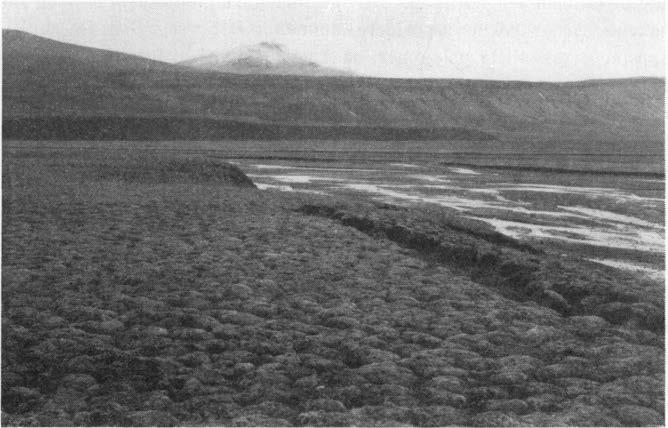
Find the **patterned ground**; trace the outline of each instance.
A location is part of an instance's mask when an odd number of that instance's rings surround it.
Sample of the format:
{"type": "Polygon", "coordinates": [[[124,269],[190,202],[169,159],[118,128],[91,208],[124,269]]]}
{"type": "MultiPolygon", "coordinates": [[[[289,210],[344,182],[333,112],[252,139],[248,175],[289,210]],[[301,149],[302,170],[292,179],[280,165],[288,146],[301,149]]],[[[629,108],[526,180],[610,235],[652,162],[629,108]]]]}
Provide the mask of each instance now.
{"type": "Polygon", "coordinates": [[[295,210],[319,196],[235,188],[212,181],[122,179],[101,175],[81,162],[28,155],[3,157],[2,382],[3,425],[357,425],[482,426],[555,425],[594,426],[627,425],[664,425],[664,333],[640,328],[633,322],[612,322],[595,315],[566,316],[533,301],[512,300],[455,269],[423,258],[420,253],[328,218],[300,213],[295,210]]]}

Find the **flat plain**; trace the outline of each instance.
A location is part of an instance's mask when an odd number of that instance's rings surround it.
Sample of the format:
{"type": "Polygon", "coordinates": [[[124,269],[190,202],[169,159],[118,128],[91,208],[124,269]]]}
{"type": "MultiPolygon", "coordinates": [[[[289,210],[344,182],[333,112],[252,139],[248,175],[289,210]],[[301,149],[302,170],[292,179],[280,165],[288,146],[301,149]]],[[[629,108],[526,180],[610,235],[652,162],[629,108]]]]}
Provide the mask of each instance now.
{"type": "Polygon", "coordinates": [[[664,315],[663,266],[664,207],[663,158],[577,153],[566,159],[544,154],[513,165],[488,149],[476,164],[463,144],[339,142],[3,142],[2,379],[3,425],[117,425],[500,426],[631,426],[664,424],[664,315]],[[590,170],[604,155],[612,166],[604,173],[590,170]]]}

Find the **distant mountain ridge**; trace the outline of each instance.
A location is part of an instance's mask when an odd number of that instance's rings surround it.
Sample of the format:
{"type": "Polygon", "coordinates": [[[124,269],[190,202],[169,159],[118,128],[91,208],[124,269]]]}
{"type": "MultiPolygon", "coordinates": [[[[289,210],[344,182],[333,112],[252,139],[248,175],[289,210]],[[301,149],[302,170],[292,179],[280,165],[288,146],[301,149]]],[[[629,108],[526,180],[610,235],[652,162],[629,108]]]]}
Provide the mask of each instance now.
{"type": "MultiPolygon", "coordinates": [[[[490,135],[497,139],[544,141],[568,140],[591,144],[601,141],[626,141],[635,148],[649,144],[663,148],[664,120],[664,79],[652,78],[620,79],[560,83],[491,81],[452,79],[387,79],[352,76],[297,76],[293,75],[229,74],[195,69],[125,54],[63,43],[18,31],[3,30],[3,120],[57,118],[98,118],[89,122],[104,127],[101,117],[116,118],[144,118],[133,122],[148,128],[140,135],[150,135],[150,127],[145,118],[188,118],[187,129],[196,129],[193,120],[201,120],[202,126],[208,121],[257,123],[277,127],[339,127],[367,129],[378,127],[398,130],[387,134],[411,140],[411,135],[464,139],[490,135]]],[[[215,138],[229,134],[179,133],[179,138],[215,138]]],[[[356,138],[364,138],[364,132],[353,131],[356,138]]],[[[23,137],[35,134],[26,130],[23,137]]],[[[13,138],[23,138],[19,132],[13,138]]],[[[334,135],[347,135],[337,131],[334,135]]]]}
{"type": "Polygon", "coordinates": [[[303,58],[292,53],[282,44],[270,42],[262,42],[257,44],[248,46],[242,46],[232,50],[210,54],[179,62],[177,64],[198,69],[240,74],[264,74],[287,75],[316,76],[349,76],[354,73],[332,68],[324,67],[317,63],[303,58]]]}

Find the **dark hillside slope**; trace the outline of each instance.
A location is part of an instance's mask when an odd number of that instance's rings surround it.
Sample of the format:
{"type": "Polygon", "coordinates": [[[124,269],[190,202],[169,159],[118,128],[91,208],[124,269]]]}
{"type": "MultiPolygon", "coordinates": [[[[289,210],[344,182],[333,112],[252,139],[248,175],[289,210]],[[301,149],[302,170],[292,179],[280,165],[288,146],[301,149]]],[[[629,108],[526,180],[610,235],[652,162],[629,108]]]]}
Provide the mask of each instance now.
{"type": "Polygon", "coordinates": [[[65,43],[17,30],[3,30],[3,60],[8,60],[28,66],[36,60],[60,66],[69,64],[88,65],[92,67],[96,66],[101,70],[113,71],[124,70],[160,70],[175,69],[174,65],[129,54],[65,43]]]}
{"type": "Polygon", "coordinates": [[[123,54],[64,44],[25,33],[3,30],[3,119],[46,117],[181,117],[212,120],[231,120],[269,124],[347,126],[352,127],[435,128],[475,130],[501,139],[562,140],[578,140],[593,144],[602,141],[632,141],[661,146],[663,139],[664,79],[649,78],[590,81],[566,83],[503,82],[497,81],[384,79],[352,77],[320,77],[241,75],[204,72],[123,54]]]}
{"type": "Polygon", "coordinates": [[[210,141],[220,139],[249,140],[341,140],[345,139],[387,141],[424,140],[472,140],[483,141],[494,139],[491,135],[470,129],[453,127],[428,128],[424,127],[351,126],[347,125],[305,125],[261,123],[235,120],[220,120],[204,118],[162,116],[158,117],[134,117],[96,116],[76,117],[52,116],[48,117],[5,119],[3,123],[3,134],[5,138],[14,139],[46,140],[50,139],[69,140],[189,140],[210,141]]]}

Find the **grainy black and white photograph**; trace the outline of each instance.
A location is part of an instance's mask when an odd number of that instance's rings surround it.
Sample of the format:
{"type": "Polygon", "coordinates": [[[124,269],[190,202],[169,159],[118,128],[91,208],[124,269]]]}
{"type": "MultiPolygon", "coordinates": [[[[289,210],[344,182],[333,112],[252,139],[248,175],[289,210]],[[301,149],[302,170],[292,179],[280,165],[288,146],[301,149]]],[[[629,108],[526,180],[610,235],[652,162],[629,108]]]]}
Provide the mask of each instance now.
{"type": "Polygon", "coordinates": [[[2,283],[1,422],[3,426],[421,427],[664,426],[665,297],[665,4],[645,1],[583,3],[566,1],[485,2],[2,2],[2,283]]]}

